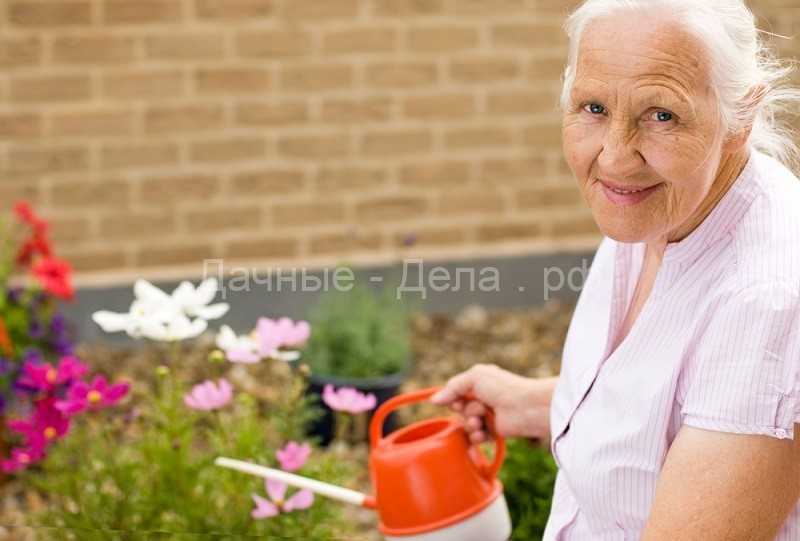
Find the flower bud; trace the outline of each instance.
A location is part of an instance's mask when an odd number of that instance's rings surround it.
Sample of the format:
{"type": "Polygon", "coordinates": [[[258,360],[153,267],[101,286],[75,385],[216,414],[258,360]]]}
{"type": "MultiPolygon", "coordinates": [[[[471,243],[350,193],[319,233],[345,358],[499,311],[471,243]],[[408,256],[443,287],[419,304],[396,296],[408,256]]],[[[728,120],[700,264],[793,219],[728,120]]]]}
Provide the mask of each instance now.
{"type": "Polygon", "coordinates": [[[166,376],[170,373],[170,371],[168,367],[164,365],[161,365],[157,367],[155,371],[157,376],[161,377],[165,377],[166,376]]]}
{"type": "Polygon", "coordinates": [[[209,362],[214,363],[223,363],[227,360],[224,352],[218,349],[215,349],[209,353],[208,358],[209,362]]]}

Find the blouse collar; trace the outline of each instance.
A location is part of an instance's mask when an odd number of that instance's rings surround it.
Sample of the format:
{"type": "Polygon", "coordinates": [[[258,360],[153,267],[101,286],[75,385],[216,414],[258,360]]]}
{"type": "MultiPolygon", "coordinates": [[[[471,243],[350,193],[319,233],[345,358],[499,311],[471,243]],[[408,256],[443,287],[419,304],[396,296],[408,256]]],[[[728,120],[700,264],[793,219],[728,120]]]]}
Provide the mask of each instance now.
{"type": "Polygon", "coordinates": [[[688,236],[681,240],[667,244],[663,256],[662,263],[670,264],[675,263],[688,263],[698,257],[715,242],[726,235],[740,220],[759,192],[757,177],[756,161],[759,153],[756,149],[751,149],[749,158],[745,166],[735,181],[703,221],[688,236]]]}

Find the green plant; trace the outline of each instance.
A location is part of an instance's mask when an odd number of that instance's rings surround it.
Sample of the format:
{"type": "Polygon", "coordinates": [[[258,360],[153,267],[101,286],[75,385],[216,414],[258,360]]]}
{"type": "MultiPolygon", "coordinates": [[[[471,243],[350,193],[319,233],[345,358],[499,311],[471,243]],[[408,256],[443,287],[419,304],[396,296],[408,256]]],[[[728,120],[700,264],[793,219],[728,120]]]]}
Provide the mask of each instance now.
{"type": "MultiPolygon", "coordinates": [[[[303,423],[312,417],[303,398],[304,384],[303,375],[290,375],[291,381],[282,382],[288,396],[273,404],[261,404],[248,393],[239,393],[224,407],[210,411],[195,411],[185,405],[186,387],[175,375],[175,364],[158,368],[154,388],[140,383],[134,388],[136,408],[123,415],[111,409],[92,413],[42,464],[42,470],[25,472],[25,480],[40,489],[47,499],[46,509],[31,519],[44,539],[116,540],[165,538],[186,540],[203,533],[202,538],[245,538],[330,540],[349,537],[349,528],[341,516],[341,505],[318,497],[310,508],[257,521],[250,516],[253,506],[252,493],[264,493],[264,481],[213,465],[214,458],[224,455],[276,467],[276,451],[287,439],[303,433],[303,423]]],[[[351,466],[332,456],[315,452],[298,473],[338,484],[352,475],[351,466]]]]}
{"type": "Polygon", "coordinates": [[[541,540],[550,511],[557,467],[548,450],[532,446],[523,439],[508,440],[506,457],[500,473],[500,478],[504,486],[504,494],[508,504],[513,526],[512,541],[527,541],[541,540]]]}
{"type": "Polygon", "coordinates": [[[410,310],[406,301],[396,299],[393,288],[386,287],[377,292],[371,288],[356,284],[351,290],[343,291],[334,288],[325,292],[311,312],[310,323],[313,330],[304,354],[304,358],[314,373],[331,376],[358,378],[378,377],[398,373],[407,368],[410,352],[409,324],[410,310]]]}

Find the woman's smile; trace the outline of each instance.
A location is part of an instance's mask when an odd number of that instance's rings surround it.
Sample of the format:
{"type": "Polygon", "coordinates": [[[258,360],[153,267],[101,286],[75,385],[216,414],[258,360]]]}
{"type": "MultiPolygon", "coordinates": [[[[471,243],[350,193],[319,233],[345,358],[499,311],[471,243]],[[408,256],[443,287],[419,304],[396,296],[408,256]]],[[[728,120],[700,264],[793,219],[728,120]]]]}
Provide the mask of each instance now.
{"type": "Polygon", "coordinates": [[[599,178],[598,181],[607,199],[612,203],[619,206],[628,206],[637,204],[643,201],[652,195],[663,183],[660,183],[647,187],[622,186],[599,178]]]}

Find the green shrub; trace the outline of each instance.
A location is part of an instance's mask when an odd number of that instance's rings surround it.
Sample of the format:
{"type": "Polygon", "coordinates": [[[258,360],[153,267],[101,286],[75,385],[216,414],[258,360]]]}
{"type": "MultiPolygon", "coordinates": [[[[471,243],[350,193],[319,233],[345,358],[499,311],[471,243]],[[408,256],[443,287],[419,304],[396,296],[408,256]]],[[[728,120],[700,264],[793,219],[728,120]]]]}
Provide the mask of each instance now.
{"type": "Polygon", "coordinates": [[[310,366],[313,372],[323,375],[358,378],[379,377],[405,371],[410,357],[409,306],[403,301],[395,298],[393,288],[387,287],[378,292],[368,287],[356,285],[347,292],[333,288],[323,293],[318,304],[312,309],[309,320],[311,324],[312,332],[304,354],[304,359],[310,366]]]}
{"type": "MultiPolygon", "coordinates": [[[[304,432],[304,424],[310,417],[308,401],[302,398],[304,382],[300,376],[284,383],[285,395],[273,404],[262,404],[246,392],[238,392],[226,407],[212,411],[195,411],[186,407],[182,399],[189,389],[170,371],[161,367],[154,390],[140,382],[134,387],[138,406],[126,413],[114,408],[90,413],[73,427],[73,432],[53,449],[39,470],[26,471],[24,480],[41,490],[47,499],[45,510],[32,517],[31,524],[39,528],[41,539],[95,541],[142,539],[239,539],[246,538],[331,540],[351,537],[338,503],[318,496],[310,508],[259,520],[250,517],[254,504],[251,493],[265,496],[264,480],[213,465],[215,457],[222,455],[279,468],[274,450],[304,432]]],[[[352,475],[352,466],[316,449],[298,474],[340,484],[352,475]]]]}
{"type": "Polygon", "coordinates": [[[548,450],[530,445],[527,441],[520,439],[508,440],[506,457],[500,475],[514,528],[512,536],[512,541],[528,541],[541,540],[550,511],[557,467],[548,450]]]}

